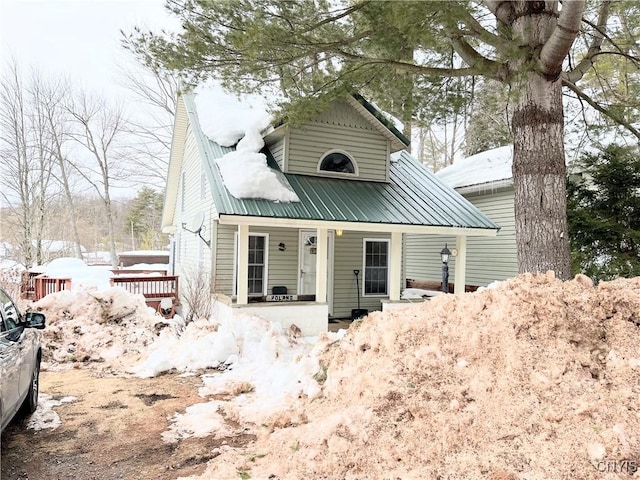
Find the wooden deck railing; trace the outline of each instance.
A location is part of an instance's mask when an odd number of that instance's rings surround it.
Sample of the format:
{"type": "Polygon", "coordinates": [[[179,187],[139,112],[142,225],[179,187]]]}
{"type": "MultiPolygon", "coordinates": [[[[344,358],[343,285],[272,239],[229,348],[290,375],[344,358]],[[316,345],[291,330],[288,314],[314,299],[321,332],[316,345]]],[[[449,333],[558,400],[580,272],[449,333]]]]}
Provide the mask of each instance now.
{"type": "Polygon", "coordinates": [[[43,275],[34,277],[34,300],[39,300],[48,294],[71,289],[71,278],[51,278],[43,275]]]}
{"type": "Polygon", "coordinates": [[[25,299],[34,300],[35,296],[36,287],[35,286],[36,280],[35,280],[38,275],[41,275],[41,273],[25,271],[22,275],[22,280],[20,288],[20,294],[21,298],[25,299]]]}
{"type": "Polygon", "coordinates": [[[124,275],[117,275],[110,280],[114,286],[120,286],[131,293],[144,295],[147,300],[152,299],[171,298],[178,299],[178,281],[179,277],[174,275],[168,276],[148,275],[144,276],[124,275]]]}
{"type": "MultiPolygon", "coordinates": [[[[179,305],[179,277],[174,275],[136,275],[129,272],[126,276],[120,272],[111,279],[111,285],[119,286],[131,293],[144,295],[147,305],[158,310],[160,303],[163,298],[171,299],[171,306],[179,305]]],[[[71,289],[71,278],[54,278],[48,277],[43,274],[30,274],[24,276],[21,291],[22,298],[37,301],[49,294],[71,289]]]]}

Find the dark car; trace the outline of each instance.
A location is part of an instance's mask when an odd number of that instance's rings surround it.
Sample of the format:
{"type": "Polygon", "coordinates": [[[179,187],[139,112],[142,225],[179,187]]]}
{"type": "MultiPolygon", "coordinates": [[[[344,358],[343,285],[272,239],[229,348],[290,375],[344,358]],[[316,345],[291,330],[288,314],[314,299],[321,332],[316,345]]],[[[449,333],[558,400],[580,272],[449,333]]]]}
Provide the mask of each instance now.
{"type": "Polygon", "coordinates": [[[0,430],[1,432],[18,413],[29,414],[36,410],[38,398],[40,363],[42,354],[40,342],[41,333],[37,330],[45,328],[45,317],[42,313],[30,312],[22,315],[16,305],[8,294],[0,287],[0,415],[1,419],[0,430]]]}

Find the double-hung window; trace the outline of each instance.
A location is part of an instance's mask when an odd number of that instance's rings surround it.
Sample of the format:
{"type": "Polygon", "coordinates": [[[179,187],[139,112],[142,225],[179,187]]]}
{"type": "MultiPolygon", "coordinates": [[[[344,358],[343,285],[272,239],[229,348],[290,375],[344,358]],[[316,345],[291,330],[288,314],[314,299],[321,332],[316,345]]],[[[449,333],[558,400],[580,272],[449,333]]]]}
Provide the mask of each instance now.
{"type": "MultiPolygon", "coordinates": [[[[266,278],[267,274],[268,242],[268,234],[249,234],[248,241],[248,294],[251,296],[258,296],[265,295],[267,282],[266,278]]],[[[236,233],[235,237],[234,258],[234,295],[237,294],[237,253],[238,237],[236,233]]]]}
{"type": "Polygon", "coordinates": [[[266,235],[249,235],[248,270],[248,291],[249,295],[263,295],[265,291],[266,253],[266,235]]]}
{"type": "Polygon", "coordinates": [[[389,271],[389,252],[390,241],[387,239],[364,239],[364,262],[363,291],[365,296],[384,296],[388,295],[389,271]]]}

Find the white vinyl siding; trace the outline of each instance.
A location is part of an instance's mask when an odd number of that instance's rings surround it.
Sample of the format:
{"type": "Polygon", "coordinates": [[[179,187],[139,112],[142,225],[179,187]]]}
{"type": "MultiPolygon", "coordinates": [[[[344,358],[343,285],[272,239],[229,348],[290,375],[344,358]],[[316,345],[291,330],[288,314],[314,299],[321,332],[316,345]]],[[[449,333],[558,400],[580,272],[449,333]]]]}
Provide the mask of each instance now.
{"type": "Polygon", "coordinates": [[[281,170],[285,170],[285,147],[286,137],[279,140],[273,144],[269,146],[269,149],[281,170]]]}
{"type": "Polygon", "coordinates": [[[181,181],[181,212],[185,212],[186,194],[186,172],[184,171],[182,172],[181,181]]]}
{"type": "MultiPolygon", "coordinates": [[[[496,237],[467,237],[467,256],[466,285],[485,286],[494,281],[507,279],[517,275],[518,269],[515,236],[515,222],[513,200],[513,188],[479,195],[464,195],[467,199],[477,207],[501,228],[496,237]]],[[[447,242],[449,249],[455,248],[456,240],[454,236],[406,235],[406,264],[405,268],[406,278],[440,282],[442,278],[442,265],[439,253],[447,242]]],[[[456,257],[451,257],[449,264],[449,283],[455,282],[455,267],[456,257]]]]}
{"type": "Polygon", "coordinates": [[[289,136],[288,173],[311,175],[323,175],[317,171],[318,162],[328,150],[337,150],[346,152],[357,162],[359,174],[352,179],[364,180],[387,181],[388,177],[388,140],[376,131],[343,127],[319,123],[309,123],[303,128],[292,128],[289,136]]]}
{"type": "MultiPolygon", "coordinates": [[[[334,257],[334,280],[333,317],[338,318],[350,318],[352,309],[358,308],[358,296],[360,308],[372,311],[381,309],[381,296],[362,296],[364,275],[363,260],[363,253],[364,237],[369,238],[370,233],[351,231],[344,231],[343,236],[335,238],[334,257]],[[358,283],[357,287],[354,270],[359,270],[358,283]]],[[[376,238],[382,240],[388,240],[389,236],[381,235],[376,238]]]]}
{"type": "Polygon", "coordinates": [[[205,275],[208,279],[211,273],[212,251],[216,248],[213,227],[213,223],[216,213],[214,209],[205,169],[206,167],[202,162],[196,139],[190,126],[186,134],[180,186],[180,195],[181,209],[177,214],[175,220],[176,227],[179,233],[178,257],[176,263],[176,273],[184,277],[185,282],[196,275],[205,275]],[[202,237],[211,242],[211,247],[207,246],[198,235],[182,229],[182,224],[190,225],[195,217],[200,215],[204,213],[202,237]]]}
{"type": "MultiPolygon", "coordinates": [[[[289,294],[297,294],[298,270],[298,230],[283,228],[261,228],[259,233],[267,235],[268,239],[268,258],[266,286],[266,294],[270,294],[274,286],[286,286],[289,294]],[[279,250],[279,243],[285,244],[285,250],[279,250]]],[[[215,292],[231,296],[235,294],[235,247],[237,227],[229,225],[218,225],[216,238],[217,242],[215,265],[215,292]]]]}
{"type": "Polygon", "coordinates": [[[328,109],[314,118],[315,121],[328,124],[344,127],[350,127],[365,130],[375,130],[371,123],[345,101],[337,101],[331,103],[328,109]]]}

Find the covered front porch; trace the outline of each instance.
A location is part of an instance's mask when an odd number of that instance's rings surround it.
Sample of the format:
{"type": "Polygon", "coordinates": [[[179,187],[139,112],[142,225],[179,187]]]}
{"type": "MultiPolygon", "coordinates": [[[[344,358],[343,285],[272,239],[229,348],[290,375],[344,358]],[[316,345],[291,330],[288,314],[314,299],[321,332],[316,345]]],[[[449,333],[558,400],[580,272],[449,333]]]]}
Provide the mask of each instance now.
{"type": "MultiPolygon", "coordinates": [[[[382,310],[401,302],[401,293],[405,283],[404,273],[405,259],[403,250],[405,233],[432,235],[454,235],[456,239],[457,259],[455,263],[455,278],[454,293],[464,292],[467,237],[471,235],[495,235],[495,229],[371,223],[357,222],[345,222],[222,215],[219,220],[221,225],[233,226],[237,240],[237,254],[235,258],[236,290],[234,295],[216,294],[217,313],[222,318],[232,318],[242,314],[257,315],[281,323],[286,330],[293,324],[300,328],[305,336],[317,335],[328,330],[329,318],[345,318],[351,310],[338,309],[334,312],[334,299],[339,300],[345,289],[352,299],[350,307],[355,308],[360,302],[360,296],[367,293],[362,283],[357,288],[353,283],[353,270],[363,270],[359,282],[364,282],[366,265],[364,250],[367,240],[377,240],[385,243],[384,262],[385,287],[383,293],[366,296],[368,310],[382,310]],[[279,228],[299,232],[312,230],[315,234],[314,252],[315,262],[315,278],[312,292],[291,289],[287,295],[276,298],[268,294],[257,300],[249,291],[250,278],[249,239],[252,231],[269,229],[279,228]]],[[[301,264],[288,267],[302,270],[301,264]]],[[[297,275],[298,271],[292,271],[291,275],[297,275]]]]}

